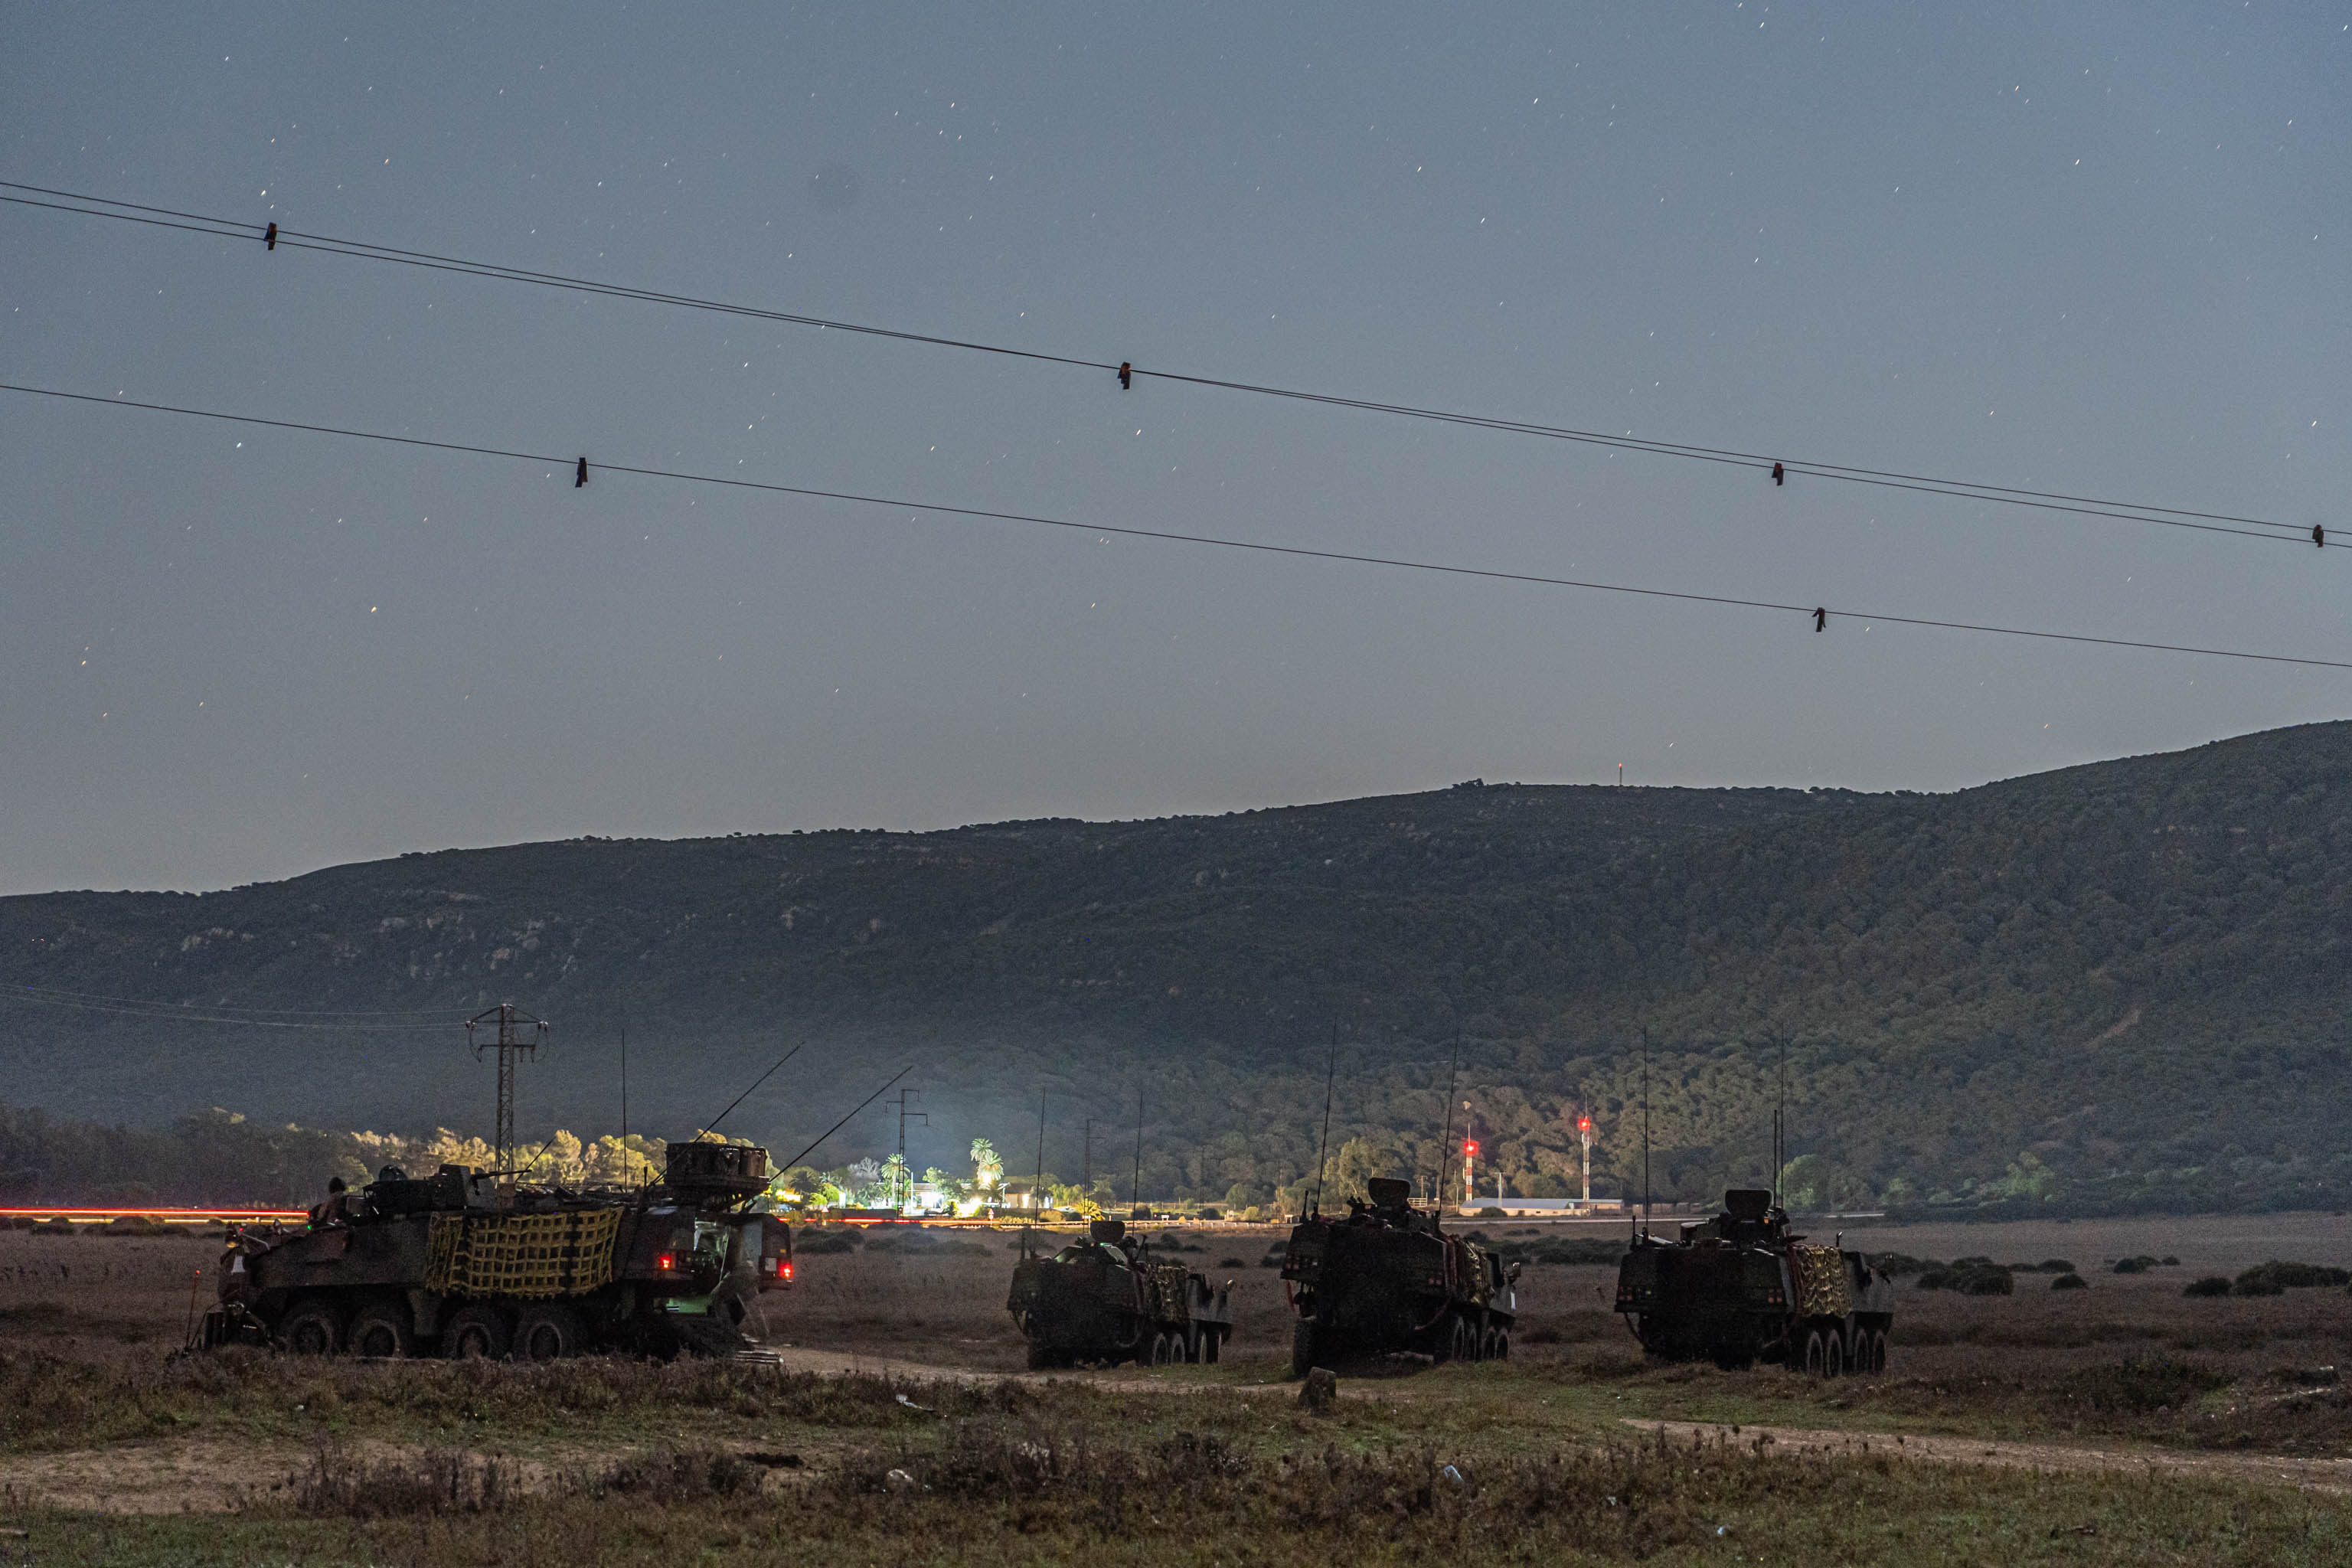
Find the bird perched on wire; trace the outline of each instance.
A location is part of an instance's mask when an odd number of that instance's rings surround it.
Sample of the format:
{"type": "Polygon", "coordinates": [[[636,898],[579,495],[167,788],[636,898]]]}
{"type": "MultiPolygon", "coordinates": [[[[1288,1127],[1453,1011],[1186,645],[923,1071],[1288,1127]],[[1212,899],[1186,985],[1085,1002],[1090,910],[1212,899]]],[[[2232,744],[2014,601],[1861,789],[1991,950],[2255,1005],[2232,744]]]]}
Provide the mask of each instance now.
{"type": "Polygon", "coordinates": [[[575,475],[575,488],[584,487],[588,480],[588,466],[583,455],[578,460],[575,475]]]}
{"type": "Polygon", "coordinates": [[[1776,486],[1785,485],[1785,471],[1784,465],[1777,460],[1773,465],[1771,471],[1771,477],[1776,486]]]}
{"type": "Polygon", "coordinates": [[[1122,362],[1117,373],[1122,390],[1131,390],[1132,365],[1130,362],[1122,362]]]}
{"type": "Polygon", "coordinates": [[[274,251],[278,234],[278,226],[273,221],[268,224],[265,235],[265,244],[268,250],[274,251]]]}
{"type": "Polygon", "coordinates": [[[2326,542],[2326,531],[2323,524],[2315,524],[2311,537],[2315,546],[2324,548],[2326,542]]]}
{"type": "Polygon", "coordinates": [[[1817,607],[1812,614],[1815,621],[1815,631],[1818,633],[1825,630],[1826,616],[1826,607],[1817,607]]]}

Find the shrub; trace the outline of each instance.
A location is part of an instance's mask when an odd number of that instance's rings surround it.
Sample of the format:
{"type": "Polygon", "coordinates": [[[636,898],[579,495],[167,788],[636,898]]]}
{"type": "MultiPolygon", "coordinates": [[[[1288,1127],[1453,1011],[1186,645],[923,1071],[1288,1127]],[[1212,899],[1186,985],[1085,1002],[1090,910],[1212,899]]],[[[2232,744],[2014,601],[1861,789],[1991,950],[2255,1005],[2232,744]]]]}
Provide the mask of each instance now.
{"type": "Polygon", "coordinates": [[[2158,1260],[2152,1256],[2141,1255],[2117,1260],[2113,1266],[2113,1271],[2118,1274],[2135,1274],[2141,1273],[2157,1265],[2158,1260]]]}
{"type": "Polygon", "coordinates": [[[2164,1358],[2127,1358],[2116,1365],[2084,1367],[2062,1378],[2060,1387],[2067,1396],[2096,1410],[2149,1412],[2183,1406],[2201,1394],[2228,1384],[2228,1375],[2204,1363],[2164,1358]]]}
{"type": "Polygon", "coordinates": [[[2294,1262],[2273,1260],[2242,1272],[2237,1280],[2237,1293],[2248,1295],[2275,1295],[2287,1289],[2330,1287],[2352,1284],[2352,1270],[2294,1262]]]}
{"type": "Polygon", "coordinates": [[[2014,1279],[2008,1269],[1995,1266],[1956,1271],[1956,1278],[1949,1288],[1960,1293],[1972,1296],[2010,1295],[2014,1292],[2014,1279]]]}
{"type": "Polygon", "coordinates": [[[2224,1297],[2231,1293],[2232,1283],[2227,1277],[2212,1276],[2200,1279],[2184,1287],[2183,1295],[2193,1298],[2224,1297]]]}
{"type": "Polygon", "coordinates": [[[1248,1268],[1246,1260],[1239,1258],[1228,1257],[1220,1260],[1215,1267],[1222,1269],[1248,1268]]]}
{"type": "Polygon", "coordinates": [[[2052,1279],[2051,1286],[2052,1290],[2080,1290],[2088,1289],[2087,1282],[2080,1274],[2070,1271],[2059,1275],[2052,1279]]]}
{"type": "Polygon", "coordinates": [[[1937,1260],[1916,1258],[1897,1252],[1866,1255],[1865,1260],[1874,1269],[1891,1278],[1902,1278],[1919,1275],[1924,1272],[1942,1269],[1945,1266],[1937,1260]]]}

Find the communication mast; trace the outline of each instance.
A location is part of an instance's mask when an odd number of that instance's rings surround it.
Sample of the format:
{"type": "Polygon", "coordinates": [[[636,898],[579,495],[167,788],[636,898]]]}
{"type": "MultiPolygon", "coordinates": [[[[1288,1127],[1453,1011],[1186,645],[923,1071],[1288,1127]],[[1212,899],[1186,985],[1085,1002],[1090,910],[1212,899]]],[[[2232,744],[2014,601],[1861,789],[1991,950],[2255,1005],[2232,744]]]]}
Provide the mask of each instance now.
{"type": "Polygon", "coordinates": [[[497,1100],[494,1152],[495,1168],[508,1171],[513,1164],[515,1058],[518,1053],[534,1053],[547,1040],[551,1026],[548,1022],[519,1010],[512,1003],[503,1003],[466,1021],[467,1040],[478,1058],[486,1051],[495,1049],[498,1056],[497,1100]],[[493,1019],[497,1020],[497,1037],[494,1043],[477,1038],[477,1026],[493,1019]],[[530,1027],[529,1038],[517,1037],[518,1025],[530,1027]]]}
{"type": "Polygon", "coordinates": [[[1582,1145],[1582,1206],[1589,1211],[1592,1205],[1591,1159],[1592,1143],[1591,1121],[1589,1112],[1580,1113],[1577,1123],[1582,1145]]]}

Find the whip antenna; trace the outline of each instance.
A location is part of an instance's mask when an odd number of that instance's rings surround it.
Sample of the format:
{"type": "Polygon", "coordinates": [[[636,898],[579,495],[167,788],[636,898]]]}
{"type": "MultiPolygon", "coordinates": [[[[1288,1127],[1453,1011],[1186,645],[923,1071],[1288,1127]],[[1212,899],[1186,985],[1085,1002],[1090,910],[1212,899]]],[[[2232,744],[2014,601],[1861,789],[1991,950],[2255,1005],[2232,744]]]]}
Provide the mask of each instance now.
{"type": "Polygon", "coordinates": [[[909,1064],[889,1080],[878,1088],[825,1132],[778,1168],[788,1171],[835,1133],[851,1119],[910,1072],[913,1064],[909,1064]]]}
{"type": "Polygon", "coordinates": [[[1336,1058],[1339,1037],[1338,1022],[1335,1016],[1332,1022],[1328,1065],[1327,1068],[1327,1100],[1318,1150],[1318,1170],[1310,1213],[1319,1215],[1319,1202],[1328,1160],[1328,1143],[1334,1087],[1336,1077],[1336,1058]]]}
{"type": "Polygon", "coordinates": [[[1451,1117],[1458,1073],[1458,1063],[1461,1037],[1457,1025],[1450,1060],[1446,1106],[1445,1129],[1442,1136],[1434,1191],[1435,1211],[1433,1217],[1442,1216],[1444,1189],[1447,1179],[1452,1147],[1451,1137],[1451,1117]]]}
{"type": "Polygon", "coordinates": [[[807,1043],[803,1041],[788,1051],[765,1071],[717,1117],[703,1128],[704,1131],[715,1132],[719,1123],[752,1092],[779,1068],[792,1058],[807,1043]]]}

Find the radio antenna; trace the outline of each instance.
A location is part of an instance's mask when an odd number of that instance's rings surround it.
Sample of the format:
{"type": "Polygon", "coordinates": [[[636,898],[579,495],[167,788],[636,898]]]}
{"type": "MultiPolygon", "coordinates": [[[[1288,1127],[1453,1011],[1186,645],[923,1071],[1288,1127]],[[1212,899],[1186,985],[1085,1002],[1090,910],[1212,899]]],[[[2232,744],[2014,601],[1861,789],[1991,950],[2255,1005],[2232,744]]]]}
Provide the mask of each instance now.
{"type": "Polygon", "coordinates": [[[1461,1037],[1457,1024],[1449,1067],[1449,1075],[1446,1102],[1445,1130],[1442,1136],[1434,1193],[1435,1207],[1433,1223],[1443,1214],[1445,1187],[1452,1153],[1451,1118],[1458,1073],[1458,1064],[1461,1037]]]}
{"type": "Polygon", "coordinates": [[[1138,1118],[1130,1194],[1130,1217],[1148,1217],[1141,1205],[1139,1182],[1140,1158],[1142,1151],[1145,1113],[1145,1093],[1139,1083],[1138,1092],[1138,1118]]]}
{"type": "Polygon", "coordinates": [[[790,1049],[757,1079],[723,1110],[701,1130],[705,1131],[715,1132],[719,1125],[755,1090],[795,1055],[806,1044],[805,1039],[790,1049]]]}
{"type": "Polygon", "coordinates": [[[1786,1162],[1785,1148],[1785,1119],[1787,1039],[1784,1035],[1777,1037],[1779,1048],[1778,1088],[1774,1123],[1773,1207],[1782,1207],[1781,1188],[1786,1162]]]}
{"type": "Polygon", "coordinates": [[[1328,1064],[1327,1070],[1327,1100],[1318,1150],[1318,1170],[1310,1213],[1319,1215],[1319,1203],[1328,1161],[1328,1144],[1333,1094],[1336,1079],[1336,1058],[1339,1032],[1336,1014],[1332,1021],[1328,1064]]]}
{"type": "Polygon", "coordinates": [[[1642,1028],[1643,1171],[1643,1232],[1645,1237],[1649,1234],[1651,1222],[1651,1184],[1650,1163],[1651,1142],[1650,1105],[1650,1045],[1649,1031],[1645,1024],[1642,1028]]]}
{"type": "Polygon", "coordinates": [[[889,1089],[894,1086],[910,1071],[913,1064],[909,1064],[889,1080],[878,1088],[819,1137],[781,1166],[781,1170],[791,1169],[889,1089]]]}

